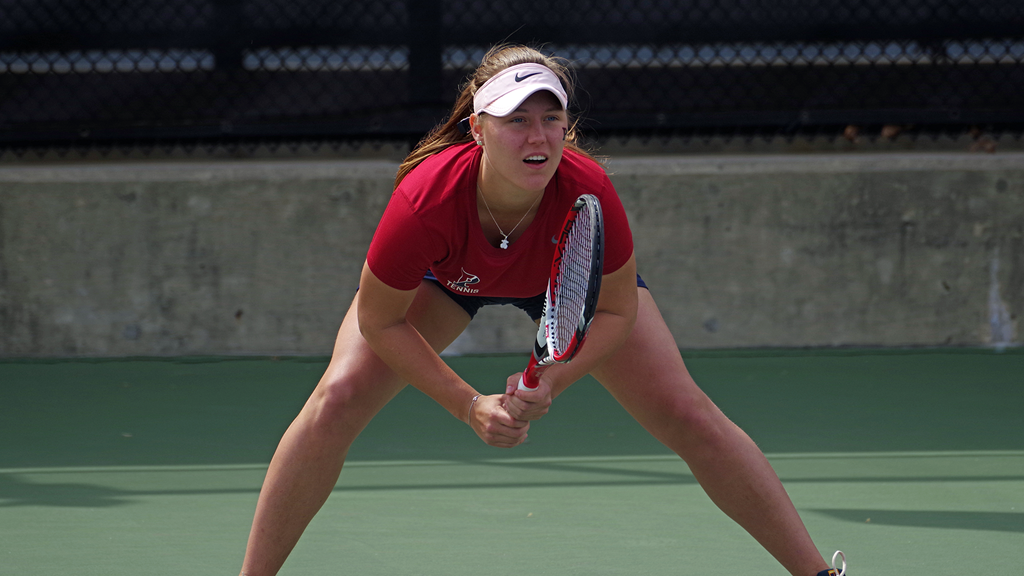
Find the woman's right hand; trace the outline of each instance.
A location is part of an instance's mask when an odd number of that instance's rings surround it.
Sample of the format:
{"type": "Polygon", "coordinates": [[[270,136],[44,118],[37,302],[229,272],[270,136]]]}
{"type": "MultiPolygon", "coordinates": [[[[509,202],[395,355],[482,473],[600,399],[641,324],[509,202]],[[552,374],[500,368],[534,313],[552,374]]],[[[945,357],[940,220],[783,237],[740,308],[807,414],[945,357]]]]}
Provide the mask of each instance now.
{"type": "Polygon", "coordinates": [[[469,423],[474,432],[488,445],[503,448],[510,448],[520,445],[527,439],[530,422],[516,420],[505,410],[506,395],[500,394],[487,396],[481,395],[473,405],[469,414],[469,423]]]}

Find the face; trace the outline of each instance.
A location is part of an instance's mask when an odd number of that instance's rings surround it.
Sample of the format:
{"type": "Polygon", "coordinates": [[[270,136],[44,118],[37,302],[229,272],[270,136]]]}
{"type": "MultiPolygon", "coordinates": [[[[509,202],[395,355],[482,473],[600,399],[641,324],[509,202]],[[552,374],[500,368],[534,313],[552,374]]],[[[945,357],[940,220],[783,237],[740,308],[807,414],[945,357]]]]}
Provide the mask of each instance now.
{"type": "Polygon", "coordinates": [[[543,190],[554,174],[562,157],[565,134],[568,128],[567,114],[556,97],[548,91],[543,90],[533,94],[514,111],[505,117],[495,117],[485,114],[474,118],[473,134],[476,139],[483,142],[483,155],[481,173],[483,185],[496,191],[509,190],[536,192],[543,190]]]}

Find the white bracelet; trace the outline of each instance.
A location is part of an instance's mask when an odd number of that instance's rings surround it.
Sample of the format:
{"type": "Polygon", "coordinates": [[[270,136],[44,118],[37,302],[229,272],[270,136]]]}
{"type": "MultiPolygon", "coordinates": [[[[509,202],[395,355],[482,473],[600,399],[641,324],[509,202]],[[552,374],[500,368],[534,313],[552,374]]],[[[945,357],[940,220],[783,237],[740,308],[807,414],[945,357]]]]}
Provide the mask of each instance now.
{"type": "Polygon", "coordinates": [[[476,401],[480,398],[481,394],[476,394],[472,399],[470,404],[468,413],[467,418],[467,422],[471,427],[472,416],[472,412],[476,401]]]}

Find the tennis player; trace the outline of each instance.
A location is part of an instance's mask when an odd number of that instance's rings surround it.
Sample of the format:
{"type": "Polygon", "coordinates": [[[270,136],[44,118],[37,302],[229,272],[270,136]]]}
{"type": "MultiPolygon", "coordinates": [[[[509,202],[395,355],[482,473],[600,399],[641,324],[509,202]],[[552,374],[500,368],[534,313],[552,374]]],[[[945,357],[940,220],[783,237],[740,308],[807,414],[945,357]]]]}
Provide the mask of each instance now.
{"type": "Polygon", "coordinates": [[[248,576],[275,575],[336,484],[349,447],[371,418],[409,382],[439,403],[490,446],[510,448],[525,442],[531,423],[545,415],[561,392],[587,373],[593,374],[639,423],[682,458],[714,502],[744,528],[795,576],[835,575],[818,552],[775,472],[755,444],[708,399],[692,380],[652,296],[637,276],[630,230],[622,205],[602,167],[576,144],[575,126],[568,112],[572,83],[562,63],[524,46],[504,46],[490,50],[463,89],[448,120],[433,130],[399,167],[393,195],[371,243],[356,296],[340,328],[330,364],[314,392],[279,443],[260,494],[241,573],[248,576]],[[515,390],[520,374],[509,375],[504,394],[481,394],[451,370],[438,356],[465,328],[482,305],[514,304],[536,321],[540,318],[554,243],[569,207],[583,192],[597,196],[602,204],[607,236],[601,294],[587,342],[573,362],[550,367],[535,390],[515,390]]]}

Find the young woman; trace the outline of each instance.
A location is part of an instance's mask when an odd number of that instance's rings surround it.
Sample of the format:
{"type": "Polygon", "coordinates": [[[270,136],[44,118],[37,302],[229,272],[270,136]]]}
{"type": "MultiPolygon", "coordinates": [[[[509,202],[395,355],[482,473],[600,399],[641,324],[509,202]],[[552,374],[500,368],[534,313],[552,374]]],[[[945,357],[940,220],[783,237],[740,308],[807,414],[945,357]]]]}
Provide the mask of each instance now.
{"type": "Polygon", "coordinates": [[[354,301],[340,328],[331,362],[313,394],[285,434],[273,458],[260,495],[242,569],[244,576],[275,574],[337,482],[349,446],[374,415],[408,383],[430,396],[492,447],[514,447],[526,440],[531,422],[544,416],[562,391],[589,372],[655,437],[681,456],[714,502],[752,535],[794,576],[831,575],[775,473],[754,443],[717,408],[693,382],[652,297],[637,276],[631,235],[622,205],[602,168],[577,146],[568,110],[570,80],[563,65],[528,47],[504,46],[490,51],[462,91],[449,120],[426,137],[399,168],[394,193],[371,244],[354,301]],[[553,252],[552,235],[558,232],[568,208],[582,192],[599,197],[606,221],[607,249],[598,309],[586,344],[573,362],[548,369],[534,391],[516,391],[519,374],[509,375],[504,394],[482,395],[454,373],[438,356],[466,327],[483,304],[514,304],[537,321],[541,315],[548,268],[553,252]]]}

